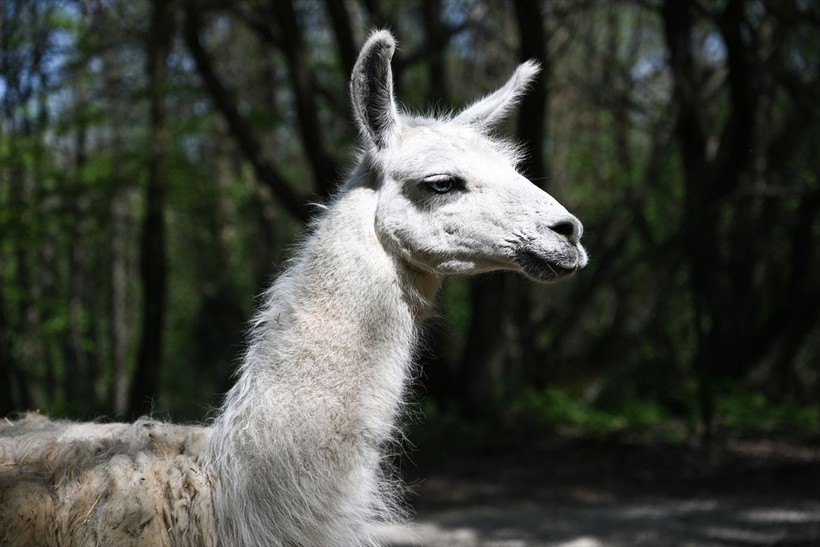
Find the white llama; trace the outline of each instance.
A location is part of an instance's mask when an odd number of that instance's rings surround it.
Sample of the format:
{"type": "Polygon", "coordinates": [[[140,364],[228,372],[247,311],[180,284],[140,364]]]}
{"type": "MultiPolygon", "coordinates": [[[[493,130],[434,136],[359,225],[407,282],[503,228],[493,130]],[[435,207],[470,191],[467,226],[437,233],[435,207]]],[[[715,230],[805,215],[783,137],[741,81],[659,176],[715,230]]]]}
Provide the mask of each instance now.
{"type": "Polygon", "coordinates": [[[394,489],[383,474],[384,447],[394,436],[419,328],[445,275],[505,270],[519,271],[538,281],[556,280],[585,266],[588,258],[580,243],[581,224],[551,197],[516,172],[516,148],[489,133],[509,113],[538,69],[534,62],[523,63],[502,88],[450,118],[414,117],[401,112],[394,99],[390,61],[396,45],[391,33],[373,32],[364,46],[351,76],[352,103],[364,146],[358,166],[317,221],[288,268],[270,288],[257,315],[237,383],[227,395],[222,411],[210,428],[179,426],[146,420],[131,424],[79,424],[51,421],[33,414],[0,428],[0,545],[96,545],[275,546],[364,545],[378,543],[374,523],[394,517],[394,489]]]}

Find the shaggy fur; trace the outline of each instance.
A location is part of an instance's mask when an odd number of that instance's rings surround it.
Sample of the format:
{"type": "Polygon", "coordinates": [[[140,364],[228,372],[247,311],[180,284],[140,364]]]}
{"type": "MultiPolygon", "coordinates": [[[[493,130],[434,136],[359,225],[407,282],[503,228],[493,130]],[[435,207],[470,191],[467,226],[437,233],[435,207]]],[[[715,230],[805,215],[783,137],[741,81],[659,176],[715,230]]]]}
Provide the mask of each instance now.
{"type": "Polygon", "coordinates": [[[80,424],[62,421],[51,421],[37,414],[31,413],[16,422],[0,421],[0,545],[11,547],[90,545],[133,546],[214,546],[212,495],[212,480],[202,468],[208,430],[201,427],[177,426],[144,419],[132,424],[80,424]]]}
{"type": "Polygon", "coordinates": [[[431,308],[444,276],[504,269],[522,272],[539,281],[555,280],[585,266],[588,257],[580,244],[581,226],[562,206],[515,171],[515,148],[490,136],[492,127],[511,110],[538,68],[526,62],[501,89],[453,117],[424,119],[402,115],[393,97],[390,64],[396,41],[385,31],[374,33],[364,46],[351,78],[353,108],[362,138],[363,151],[357,168],[316,222],[287,269],[270,288],[254,320],[248,348],[235,383],[211,428],[182,427],[145,420],[132,424],[76,424],[50,421],[33,414],[0,430],[0,544],[5,545],[45,545],[304,546],[377,544],[374,523],[396,518],[397,487],[388,480],[383,463],[386,447],[394,438],[420,325],[431,308]]]}

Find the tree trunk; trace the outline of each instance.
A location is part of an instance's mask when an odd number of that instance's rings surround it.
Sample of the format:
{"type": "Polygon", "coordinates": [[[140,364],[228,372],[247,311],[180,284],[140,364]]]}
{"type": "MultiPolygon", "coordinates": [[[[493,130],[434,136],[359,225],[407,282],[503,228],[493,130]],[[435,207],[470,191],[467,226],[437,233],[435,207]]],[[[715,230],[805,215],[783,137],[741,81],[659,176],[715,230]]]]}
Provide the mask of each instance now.
{"type": "MultiPolygon", "coordinates": [[[[124,416],[128,410],[128,349],[131,336],[128,318],[127,299],[127,259],[126,242],[128,218],[124,192],[119,186],[112,199],[111,208],[112,221],[111,246],[112,260],[111,265],[112,287],[111,313],[112,319],[112,346],[113,360],[112,383],[110,397],[112,410],[115,416],[124,416]]],[[[115,148],[114,157],[118,155],[115,148]]]]}
{"type": "Polygon", "coordinates": [[[450,95],[445,74],[444,51],[448,41],[446,34],[446,29],[442,21],[442,8],[440,0],[428,0],[422,3],[422,16],[426,37],[426,42],[431,46],[427,60],[427,70],[429,81],[429,90],[430,101],[438,103],[447,107],[450,102],[450,95]]]}
{"type": "Polygon", "coordinates": [[[705,205],[704,186],[708,186],[711,176],[706,156],[706,139],[700,119],[701,115],[698,103],[695,61],[690,45],[692,22],[691,8],[688,3],[677,0],[666,0],[662,11],[665,34],[673,83],[673,91],[677,108],[676,132],[682,155],[682,163],[686,192],[683,224],[689,268],[689,280],[694,316],[693,325],[696,343],[693,366],[698,382],[698,400],[703,439],[709,445],[714,437],[715,415],[714,411],[715,377],[713,366],[716,351],[713,324],[708,299],[708,283],[707,272],[698,264],[712,264],[704,255],[709,248],[708,241],[701,247],[702,234],[708,231],[702,222],[702,209],[705,205]]]}
{"type": "Polygon", "coordinates": [[[316,88],[307,55],[301,24],[297,15],[293,0],[273,0],[273,19],[278,25],[279,33],[282,38],[279,43],[287,64],[298,120],[298,130],[303,150],[314,178],[314,186],[322,199],[328,197],[335,188],[340,174],[338,165],[325,146],[316,95],[316,88]]]}
{"type": "Polygon", "coordinates": [[[349,76],[352,72],[357,57],[357,53],[356,41],[354,40],[352,24],[350,14],[347,8],[347,4],[345,0],[325,0],[326,8],[330,17],[342,69],[345,76],[349,76]]]}
{"type": "Polygon", "coordinates": [[[541,2],[534,2],[526,0],[515,0],[514,5],[519,34],[520,59],[524,61],[530,59],[536,60],[541,66],[541,74],[531,82],[529,91],[521,101],[518,120],[518,134],[526,149],[526,158],[521,168],[532,181],[542,188],[546,188],[548,172],[544,152],[547,136],[546,126],[548,111],[548,90],[547,86],[550,70],[546,49],[548,39],[544,26],[544,13],[541,2]]]}
{"type": "MultiPolygon", "coordinates": [[[[73,186],[73,193],[78,197],[71,201],[72,220],[69,230],[69,242],[67,251],[68,269],[68,282],[69,330],[65,345],[65,367],[62,380],[63,388],[63,395],[68,403],[79,401],[90,404],[88,396],[92,391],[86,387],[93,384],[95,378],[88,376],[89,358],[86,348],[86,338],[83,326],[84,304],[83,298],[86,270],[86,260],[81,227],[86,213],[82,189],[83,173],[87,163],[87,125],[85,117],[86,99],[84,85],[80,76],[74,87],[74,110],[80,113],[75,131],[74,148],[74,173],[68,184],[73,186]]],[[[43,163],[38,160],[35,165],[43,163]]]]}
{"type": "Polygon", "coordinates": [[[114,416],[123,417],[128,413],[128,352],[131,336],[128,308],[128,267],[127,244],[129,217],[127,206],[127,185],[122,169],[124,161],[122,134],[124,126],[125,106],[121,78],[113,55],[104,55],[104,69],[111,102],[111,153],[113,161],[113,193],[110,205],[112,226],[110,239],[111,261],[111,338],[113,363],[109,391],[109,407],[114,416]]]}
{"type": "Polygon", "coordinates": [[[5,416],[15,409],[15,401],[13,395],[12,386],[14,378],[14,370],[15,366],[10,333],[10,326],[7,319],[5,300],[3,296],[3,281],[2,262],[0,262],[0,417],[5,416]]]}
{"type": "Polygon", "coordinates": [[[507,276],[500,273],[477,276],[471,282],[470,292],[471,306],[471,322],[459,370],[463,383],[462,403],[468,417],[489,419],[496,414],[499,394],[496,389],[505,356],[505,346],[504,325],[507,276]]]}
{"type": "Polygon", "coordinates": [[[149,171],[145,197],[146,211],[143,226],[140,253],[140,261],[142,293],[142,327],[136,371],[131,387],[130,400],[130,415],[135,416],[151,412],[153,399],[158,392],[162,354],[162,339],[167,297],[167,259],[165,245],[165,223],[164,219],[165,195],[168,180],[166,167],[167,151],[171,143],[167,119],[168,114],[165,99],[167,88],[167,58],[169,54],[173,29],[172,24],[174,15],[171,3],[164,0],[154,0],[148,37],[146,66],[149,88],[151,131],[151,142],[149,146],[149,171]]]}
{"type": "Polygon", "coordinates": [[[716,19],[727,50],[728,105],[729,114],[722,126],[704,118],[707,111],[704,104],[703,81],[692,47],[695,9],[690,3],[679,0],[666,0],[661,11],[672,77],[674,99],[677,107],[676,133],[681,152],[685,194],[685,206],[681,230],[688,260],[690,287],[694,313],[694,332],[697,343],[693,364],[699,382],[699,399],[704,441],[709,446],[715,432],[715,397],[718,386],[726,380],[737,380],[750,363],[741,362],[740,355],[745,344],[744,333],[733,326],[733,312],[748,298],[754,297],[747,287],[736,286],[731,280],[731,257],[724,248],[727,237],[721,227],[720,206],[738,189],[749,166],[751,144],[753,140],[757,91],[749,64],[750,46],[746,45],[741,31],[746,23],[744,0],[729,0],[716,19]],[[716,138],[719,145],[714,153],[708,152],[707,142],[716,138]]]}

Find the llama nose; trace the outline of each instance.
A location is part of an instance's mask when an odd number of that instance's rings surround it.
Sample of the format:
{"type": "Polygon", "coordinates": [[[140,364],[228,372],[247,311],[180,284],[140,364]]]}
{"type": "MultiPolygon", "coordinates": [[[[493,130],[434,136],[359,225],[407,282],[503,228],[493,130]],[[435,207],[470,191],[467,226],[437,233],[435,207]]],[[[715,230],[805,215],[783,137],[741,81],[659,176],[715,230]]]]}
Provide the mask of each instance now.
{"type": "Polygon", "coordinates": [[[575,245],[579,243],[583,230],[583,228],[579,220],[574,217],[567,217],[557,222],[550,226],[550,229],[554,232],[566,238],[571,243],[575,245]]]}

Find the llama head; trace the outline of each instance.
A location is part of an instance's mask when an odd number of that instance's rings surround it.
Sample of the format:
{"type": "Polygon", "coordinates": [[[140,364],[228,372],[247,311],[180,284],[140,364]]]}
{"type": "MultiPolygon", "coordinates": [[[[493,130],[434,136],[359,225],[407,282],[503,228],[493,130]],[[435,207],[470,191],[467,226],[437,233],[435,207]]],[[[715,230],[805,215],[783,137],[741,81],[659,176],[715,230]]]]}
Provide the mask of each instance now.
{"type": "Polygon", "coordinates": [[[361,51],[351,78],[351,92],[354,111],[364,146],[364,162],[369,173],[368,182],[378,194],[375,228],[382,245],[412,268],[435,275],[471,274],[497,270],[514,270],[540,281],[551,281],[585,267],[588,255],[580,243],[582,224],[553,198],[516,171],[518,154],[515,146],[492,135],[492,131],[514,108],[539,68],[535,62],[523,62],[504,86],[451,117],[417,117],[402,113],[396,105],[390,63],[396,44],[392,35],[385,30],[372,33],[361,51]]]}

